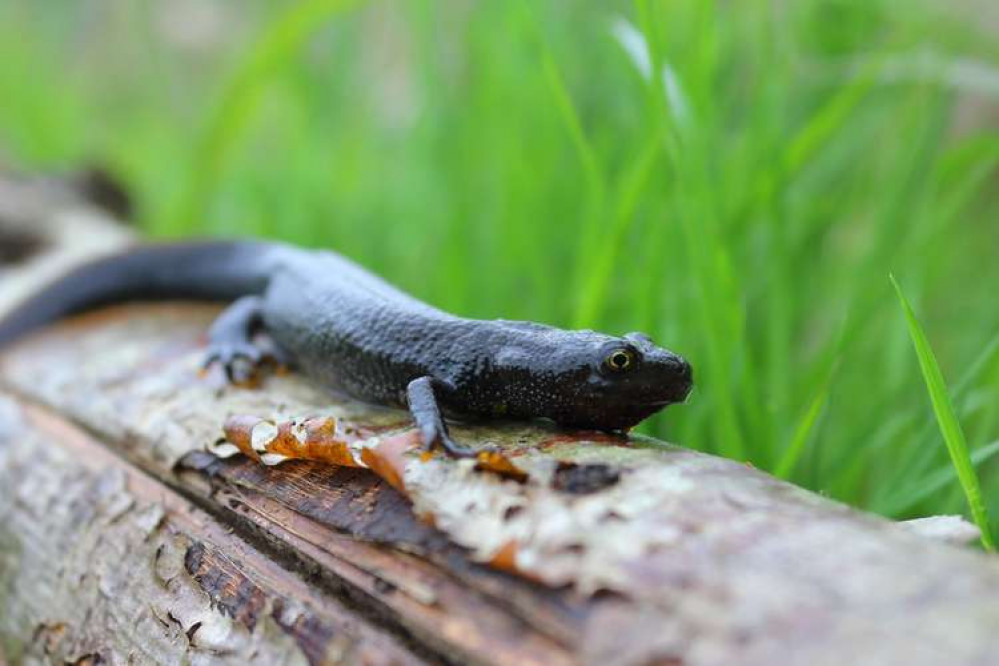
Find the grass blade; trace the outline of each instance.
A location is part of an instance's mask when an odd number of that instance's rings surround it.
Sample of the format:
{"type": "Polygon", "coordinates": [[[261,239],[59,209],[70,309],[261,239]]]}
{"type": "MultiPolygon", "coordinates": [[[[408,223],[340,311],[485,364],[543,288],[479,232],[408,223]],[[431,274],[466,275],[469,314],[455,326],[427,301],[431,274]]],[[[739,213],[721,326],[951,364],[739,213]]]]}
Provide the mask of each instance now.
{"type": "MultiPolygon", "coordinates": [[[[889,505],[886,512],[892,515],[900,515],[910,511],[916,505],[949,486],[953,479],[953,471],[945,467],[927,474],[913,485],[913,490],[907,493],[894,504],[889,505]]],[[[999,441],[994,441],[971,453],[972,461],[976,468],[980,467],[995,457],[999,452],[999,441]]]]}
{"type": "Polygon", "coordinates": [[[774,470],[775,476],[784,479],[789,479],[803,453],[818,420],[827,402],[829,393],[829,387],[827,382],[820,389],[796,428],[790,444],[784,452],[774,470]]]}
{"type": "Polygon", "coordinates": [[[606,207],[607,179],[597,150],[584,128],[581,115],[571,96],[563,76],[529,5],[524,3],[525,16],[540,56],[543,75],[552,97],[560,120],[570,140],[586,181],[587,204],[578,247],[576,251],[574,285],[577,290],[586,289],[588,266],[598,247],[601,230],[601,222],[606,207]]]}
{"type": "Polygon", "coordinates": [[[222,177],[227,157],[256,113],[266,85],[302,48],[309,38],[333,19],[360,4],[362,0],[303,0],[280,13],[274,22],[251,48],[246,59],[235,73],[224,92],[218,106],[209,119],[207,129],[195,148],[190,180],[179,204],[179,209],[173,216],[173,222],[182,224],[199,223],[204,220],[214,191],[222,177]]]}
{"type": "Polygon", "coordinates": [[[904,312],[908,328],[939,426],[953,464],[966,497],[974,520],[980,529],[982,543],[987,550],[994,551],[995,547],[990,530],[988,515],[964,433],[958,420],[942,374],[929,342],[914,312],[894,276],[890,275],[890,279],[904,312]]]}
{"type": "Polygon", "coordinates": [[[611,224],[600,252],[591,251],[591,256],[587,263],[589,269],[581,286],[573,321],[574,328],[596,327],[602,312],[610,286],[614,281],[614,271],[622,251],[626,235],[632,224],[639,201],[650,180],[660,151],[660,144],[657,139],[647,143],[629,171],[623,177],[611,224]]]}

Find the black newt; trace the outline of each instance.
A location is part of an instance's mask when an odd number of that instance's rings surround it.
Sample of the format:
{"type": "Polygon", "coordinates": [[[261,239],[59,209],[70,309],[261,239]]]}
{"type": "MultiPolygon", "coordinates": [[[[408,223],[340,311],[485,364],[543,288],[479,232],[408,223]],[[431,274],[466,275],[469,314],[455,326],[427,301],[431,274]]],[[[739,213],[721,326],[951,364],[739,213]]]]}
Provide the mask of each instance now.
{"type": "Polygon", "coordinates": [[[46,287],[0,321],[0,347],[55,319],[103,305],[127,301],[187,298],[233,302],[210,327],[208,361],[222,365],[231,381],[239,368],[259,366],[268,354],[253,342],[257,331],[265,330],[284,359],[325,386],[371,403],[410,409],[427,448],[440,444],[451,456],[472,456],[475,451],[452,441],[443,418],[514,419],[546,418],[565,426],[611,431],[626,430],[672,403],[685,401],[692,385],[692,369],[685,360],[638,333],[615,337],[591,331],[569,331],[531,322],[468,319],[445,313],[403,292],[338,254],[257,241],[209,241],[142,246],[83,265],[46,287]]]}

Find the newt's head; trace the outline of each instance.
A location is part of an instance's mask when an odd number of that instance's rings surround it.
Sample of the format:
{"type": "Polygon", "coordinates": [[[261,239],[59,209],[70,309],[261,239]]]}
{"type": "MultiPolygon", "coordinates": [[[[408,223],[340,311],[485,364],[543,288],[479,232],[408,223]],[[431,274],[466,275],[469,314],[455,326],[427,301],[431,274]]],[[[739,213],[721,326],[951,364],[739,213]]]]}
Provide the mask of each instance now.
{"type": "Polygon", "coordinates": [[[499,354],[497,368],[509,382],[505,397],[510,415],[547,417],[562,425],[603,430],[626,430],[671,404],[685,401],[693,385],[692,367],[683,357],[656,345],[647,335],[636,333],[615,337],[589,331],[565,331],[545,327],[545,331],[534,329],[523,346],[517,343],[499,354]]]}

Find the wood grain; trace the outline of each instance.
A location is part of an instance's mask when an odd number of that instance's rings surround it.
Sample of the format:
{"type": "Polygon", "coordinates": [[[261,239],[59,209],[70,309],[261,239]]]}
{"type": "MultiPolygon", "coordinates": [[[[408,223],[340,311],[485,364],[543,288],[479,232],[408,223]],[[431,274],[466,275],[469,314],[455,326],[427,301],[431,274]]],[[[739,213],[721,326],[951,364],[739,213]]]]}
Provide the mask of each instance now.
{"type": "MultiPolygon", "coordinates": [[[[67,322],[11,351],[0,364],[0,374],[11,392],[81,425],[107,446],[109,454],[180,491],[261,552],[260,557],[351,608],[435,658],[458,663],[558,664],[582,662],[643,664],[668,658],[692,664],[840,663],[855,650],[870,663],[933,663],[945,653],[949,663],[975,663],[997,647],[999,569],[991,557],[922,538],[889,522],[854,511],[778,481],[743,465],[645,440],[618,441],[524,425],[460,430],[463,440],[497,444],[531,476],[525,484],[438,457],[427,460],[404,452],[411,437],[399,414],[334,400],[295,376],[273,377],[255,391],[229,389],[197,375],[201,338],[213,310],[200,306],[167,305],[118,308],[67,322]],[[366,470],[293,460],[271,468],[240,456],[222,461],[205,452],[220,439],[222,422],[235,414],[258,414],[278,422],[328,414],[362,432],[367,451],[392,446],[406,496],[366,470]],[[620,478],[585,492],[567,492],[579,470],[595,465],[612,467],[620,478]],[[517,573],[489,569],[489,562],[517,573]]],[[[258,595],[233,591],[246,588],[238,570],[220,565],[214,599],[242,619],[257,618],[258,595]]]]}
{"type": "MultiPolygon", "coordinates": [[[[217,307],[179,303],[111,308],[58,324],[0,355],[0,650],[12,663],[224,663],[753,665],[926,664],[992,664],[999,651],[999,568],[994,557],[922,536],[927,527],[904,527],[829,501],[741,464],[645,438],[561,431],[539,423],[454,428],[461,441],[497,447],[498,457],[475,462],[420,455],[407,415],[335,398],[293,374],[267,377],[255,391],[226,387],[218,375],[199,373],[206,330],[217,307]],[[239,449],[223,442],[226,423],[256,457],[271,463],[293,456],[313,457],[268,466],[246,456],[217,457],[239,449]]],[[[17,288],[26,293],[39,273],[31,272],[17,288]]],[[[59,198],[54,210],[77,205],[59,198]]]]}
{"type": "Polygon", "coordinates": [[[33,657],[74,662],[86,655],[147,660],[163,663],[186,659],[207,663],[326,663],[333,654],[346,663],[425,664],[393,637],[334,599],[323,596],[169,488],[110,454],[102,444],[48,411],[3,400],[4,429],[0,433],[0,476],[16,502],[3,505],[4,555],[12,559],[10,570],[21,574],[9,591],[0,625],[12,635],[32,636],[31,642],[12,654],[17,660],[33,657]],[[82,620],[103,617],[105,623],[82,620]]]}

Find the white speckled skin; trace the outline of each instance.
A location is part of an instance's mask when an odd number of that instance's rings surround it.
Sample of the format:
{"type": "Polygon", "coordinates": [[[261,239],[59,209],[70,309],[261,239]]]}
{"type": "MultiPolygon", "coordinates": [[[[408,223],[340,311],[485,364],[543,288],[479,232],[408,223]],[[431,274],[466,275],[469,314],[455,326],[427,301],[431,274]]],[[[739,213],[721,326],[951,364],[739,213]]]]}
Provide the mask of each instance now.
{"type": "Polygon", "coordinates": [[[481,418],[549,418],[561,424],[610,430],[630,427],[670,403],[684,400],[691,386],[691,367],[681,358],[638,334],[618,338],[591,331],[568,331],[530,322],[466,319],[445,313],[409,296],[346,259],[327,251],[293,255],[280,259],[264,297],[263,317],[266,329],[304,371],[325,384],[367,401],[396,406],[406,406],[406,386],[415,378],[432,377],[440,404],[450,413],[481,418]],[[625,347],[636,360],[628,371],[611,372],[603,362],[611,352],[625,347]]]}
{"type": "Polygon", "coordinates": [[[61,316],[111,302],[169,298],[231,300],[246,295],[261,295],[254,324],[261,324],[295,365],[324,385],[363,400],[391,406],[407,406],[414,397],[406,392],[414,380],[428,377],[433,413],[439,403],[445,412],[466,417],[523,419],[545,417],[566,425],[607,430],[625,429],[687,395],[692,383],[691,368],[681,357],[657,346],[642,334],[614,337],[591,331],[568,331],[530,322],[468,320],[442,312],[404,293],[350,261],[332,252],[310,251],[277,244],[225,241],[144,247],[82,267],[49,287],[0,323],[0,345],[61,316]],[[625,349],[633,360],[626,370],[612,371],[605,361],[612,352],[625,349]]]}

